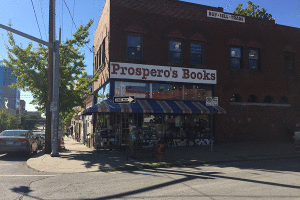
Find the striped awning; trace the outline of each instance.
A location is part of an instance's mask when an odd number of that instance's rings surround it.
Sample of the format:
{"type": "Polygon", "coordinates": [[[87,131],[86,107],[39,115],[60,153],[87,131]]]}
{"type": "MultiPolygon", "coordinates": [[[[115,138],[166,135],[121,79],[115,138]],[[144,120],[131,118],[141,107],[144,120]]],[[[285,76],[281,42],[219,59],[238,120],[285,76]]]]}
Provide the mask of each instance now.
{"type": "Polygon", "coordinates": [[[111,112],[137,113],[166,113],[199,114],[208,114],[212,111],[213,114],[226,114],[226,111],[222,107],[218,106],[207,107],[205,101],[195,101],[173,100],[168,100],[146,99],[136,99],[135,103],[125,104],[118,103],[114,104],[113,99],[107,99],[91,107],[90,107],[83,111],[84,115],[93,113],[102,112],[106,113],[111,112]]]}

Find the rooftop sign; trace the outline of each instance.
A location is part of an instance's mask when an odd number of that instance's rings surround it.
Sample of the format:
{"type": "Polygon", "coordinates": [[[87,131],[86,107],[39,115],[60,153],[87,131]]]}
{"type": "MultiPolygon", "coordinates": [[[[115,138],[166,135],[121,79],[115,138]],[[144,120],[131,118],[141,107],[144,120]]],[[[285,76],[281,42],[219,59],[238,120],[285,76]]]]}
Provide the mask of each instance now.
{"type": "Polygon", "coordinates": [[[125,79],[139,80],[152,81],[161,81],[178,82],[193,83],[198,84],[196,83],[209,84],[217,84],[217,71],[215,70],[204,69],[190,68],[186,68],[167,66],[148,65],[127,63],[116,63],[112,62],[110,65],[110,78],[125,79]]]}
{"type": "Polygon", "coordinates": [[[228,14],[221,12],[207,10],[207,17],[217,18],[220,19],[233,21],[245,23],[245,17],[241,16],[234,15],[228,14]]]}

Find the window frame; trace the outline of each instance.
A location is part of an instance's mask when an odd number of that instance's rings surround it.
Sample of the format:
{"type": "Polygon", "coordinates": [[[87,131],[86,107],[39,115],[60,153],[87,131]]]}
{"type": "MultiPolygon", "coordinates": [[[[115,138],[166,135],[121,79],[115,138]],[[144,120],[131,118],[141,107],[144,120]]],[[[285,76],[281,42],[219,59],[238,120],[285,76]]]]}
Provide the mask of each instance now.
{"type": "Polygon", "coordinates": [[[168,64],[182,65],[183,63],[183,40],[181,39],[170,38],[168,41],[168,64]],[[180,62],[179,63],[177,62],[170,62],[170,52],[174,52],[175,51],[170,51],[170,42],[180,42],[181,44],[180,58],[180,62]]]}
{"type": "Polygon", "coordinates": [[[143,55],[144,57],[143,53],[144,55],[143,50],[144,49],[143,46],[144,46],[143,41],[143,34],[128,32],[126,34],[126,60],[129,62],[139,62],[143,61],[143,55]],[[132,58],[128,58],[128,36],[140,37],[140,58],[138,59],[132,58]]]}
{"type": "Polygon", "coordinates": [[[295,52],[284,51],[284,68],[286,73],[294,73],[295,71],[295,63],[296,65],[295,58],[295,52]],[[286,64],[285,57],[286,59],[286,54],[292,55],[293,56],[293,60],[292,67],[290,70],[286,64]]]}
{"type": "Polygon", "coordinates": [[[234,45],[230,45],[230,53],[229,51],[230,55],[230,69],[242,69],[243,67],[243,47],[241,46],[234,45]],[[231,52],[231,48],[239,48],[240,50],[240,60],[239,64],[240,62],[240,66],[239,68],[233,67],[232,68],[231,62],[232,58],[239,58],[237,57],[232,57],[231,52]]]}
{"type": "Polygon", "coordinates": [[[251,70],[260,70],[261,69],[260,64],[260,49],[258,48],[248,48],[248,69],[251,70]],[[250,59],[249,55],[249,51],[252,50],[257,50],[258,54],[258,59],[250,59]],[[250,60],[257,60],[257,67],[255,68],[250,68],[250,60]]]}
{"type": "Polygon", "coordinates": [[[192,67],[196,67],[203,66],[205,65],[204,58],[204,42],[196,41],[191,41],[190,44],[190,64],[192,67]],[[193,54],[191,48],[192,44],[196,44],[201,45],[201,54],[193,54]],[[201,64],[193,64],[192,61],[192,55],[201,55],[201,64]]]}

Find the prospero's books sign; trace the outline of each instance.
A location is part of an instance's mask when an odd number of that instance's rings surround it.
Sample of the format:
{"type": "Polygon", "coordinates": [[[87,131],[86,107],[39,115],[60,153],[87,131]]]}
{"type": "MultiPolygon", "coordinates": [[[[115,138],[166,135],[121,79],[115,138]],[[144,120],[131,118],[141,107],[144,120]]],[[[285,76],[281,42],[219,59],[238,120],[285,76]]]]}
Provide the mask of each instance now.
{"type": "Polygon", "coordinates": [[[207,10],[207,17],[217,18],[220,19],[233,21],[245,23],[245,17],[241,16],[234,15],[228,14],[221,12],[207,10]]]}
{"type": "Polygon", "coordinates": [[[190,68],[185,68],[166,66],[147,65],[127,63],[119,63],[112,62],[110,65],[110,78],[139,80],[156,81],[184,82],[191,83],[215,84],[217,84],[217,70],[202,69],[190,68]]]}

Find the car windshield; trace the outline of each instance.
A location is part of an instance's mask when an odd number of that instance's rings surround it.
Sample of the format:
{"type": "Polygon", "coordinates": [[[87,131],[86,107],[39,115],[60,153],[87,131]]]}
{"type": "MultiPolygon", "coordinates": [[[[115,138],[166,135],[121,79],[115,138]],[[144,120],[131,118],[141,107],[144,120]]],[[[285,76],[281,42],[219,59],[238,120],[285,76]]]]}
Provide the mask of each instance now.
{"type": "Polygon", "coordinates": [[[14,131],[3,131],[0,135],[1,136],[26,136],[27,132],[28,131],[16,130],[14,131]]]}

